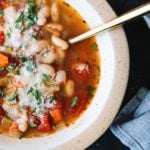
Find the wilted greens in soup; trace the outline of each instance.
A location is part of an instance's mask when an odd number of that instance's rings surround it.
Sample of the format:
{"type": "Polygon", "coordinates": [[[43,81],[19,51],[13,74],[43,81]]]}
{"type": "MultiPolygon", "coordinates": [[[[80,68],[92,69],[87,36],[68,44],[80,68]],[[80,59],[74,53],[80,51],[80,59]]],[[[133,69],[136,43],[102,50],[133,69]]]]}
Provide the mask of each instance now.
{"type": "Polygon", "coordinates": [[[66,40],[88,30],[88,27],[85,21],[81,18],[77,12],[66,3],[60,0],[0,0],[0,133],[15,137],[27,137],[40,136],[55,132],[59,124],[63,124],[67,125],[74,121],[78,118],[81,113],[85,110],[93,97],[95,93],[99,79],[99,65],[98,48],[95,39],[90,39],[74,45],[69,45],[66,40]]]}

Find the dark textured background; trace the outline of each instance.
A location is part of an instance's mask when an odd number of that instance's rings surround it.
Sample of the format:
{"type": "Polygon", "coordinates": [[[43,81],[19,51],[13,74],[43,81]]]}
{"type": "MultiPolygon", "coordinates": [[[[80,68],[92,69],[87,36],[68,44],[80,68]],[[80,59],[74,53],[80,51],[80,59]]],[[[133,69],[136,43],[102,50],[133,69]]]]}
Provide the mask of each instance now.
{"type": "MultiPolygon", "coordinates": [[[[144,22],[143,18],[139,18],[139,19],[124,25],[125,32],[128,40],[130,52],[130,72],[128,85],[127,89],[122,106],[121,105],[121,109],[138,90],[140,87],[144,86],[150,89],[150,31],[147,27],[145,22],[144,22]]],[[[127,150],[130,149],[121,144],[119,140],[113,136],[110,130],[107,130],[106,133],[93,144],[86,150],[127,150]]],[[[108,0],[108,1],[117,14],[119,15],[146,2],[150,2],[150,0],[108,0]]]]}

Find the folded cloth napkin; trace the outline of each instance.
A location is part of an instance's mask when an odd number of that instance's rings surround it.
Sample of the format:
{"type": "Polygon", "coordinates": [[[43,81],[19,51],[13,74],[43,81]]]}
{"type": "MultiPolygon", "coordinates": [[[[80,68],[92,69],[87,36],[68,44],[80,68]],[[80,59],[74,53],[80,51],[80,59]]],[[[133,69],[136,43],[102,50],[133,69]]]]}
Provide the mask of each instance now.
{"type": "Polygon", "coordinates": [[[150,29],[150,13],[146,15],[145,14],[144,19],[147,24],[149,29],[150,29]]]}
{"type": "Polygon", "coordinates": [[[150,91],[149,91],[145,88],[141,88],[143,89],[140,89],[136,96],[134,96],[131,100],[119,114],[110,128],[113,134],[118,138],[119,138],[122,143],[127,146],[132,150],[150,150],[150,91]]]}

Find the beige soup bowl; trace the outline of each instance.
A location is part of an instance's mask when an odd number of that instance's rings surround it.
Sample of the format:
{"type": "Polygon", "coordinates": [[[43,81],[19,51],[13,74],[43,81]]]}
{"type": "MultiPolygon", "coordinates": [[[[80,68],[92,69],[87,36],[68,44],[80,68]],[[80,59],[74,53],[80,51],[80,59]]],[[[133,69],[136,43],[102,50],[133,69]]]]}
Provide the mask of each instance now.
{"type": "MultiPolygon", "coordinates": [[[[2,135],[0,137],[0,150],[48,150],[52,149],[65,150],[80,150],[84,149],[94,142],[98,138],[102,135],[112,122],[121,104],[125,91],[127,83],[129,70],[129,60],[128,47],[124,32],[122,28],[118,28],[112,31],[108,31],[97,36],[97,42],[100,50],[101,62],[101,73],[100,84],[97,91],[96,95],[91,104],[88,108],[75,123],[69,127],[60,129],[59,131],[54,134],[50,135],[46,137],[39,138],[23,139],[15,139],[2,135]]],[[[115,17],[115,14],[106,1],[107,0],[67,0],[65,1],[75,8],[89,24],[91,28],[95,27],[115,17]]]]}

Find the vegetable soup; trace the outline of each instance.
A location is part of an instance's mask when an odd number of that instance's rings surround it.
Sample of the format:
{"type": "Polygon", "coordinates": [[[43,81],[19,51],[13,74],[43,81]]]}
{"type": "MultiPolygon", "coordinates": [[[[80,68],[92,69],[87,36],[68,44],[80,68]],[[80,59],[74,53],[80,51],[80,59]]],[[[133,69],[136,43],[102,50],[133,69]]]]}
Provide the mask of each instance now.
{"type": "Polygon", "coordinates": [[[69,45],[67,40],[90,29],[82,17],[69,5],[65,2],[61,0],[0,0],[0,132],[11,137],[19,138],[26,137],[44,136],[55,132],[60,124],[64,124],[67,126],[76,121],[91,102],[93,98],[99,83],[100,71],[99,66],[100,64],[98,47],[94,38],[89,39],[73,45],[69,45]]]}

